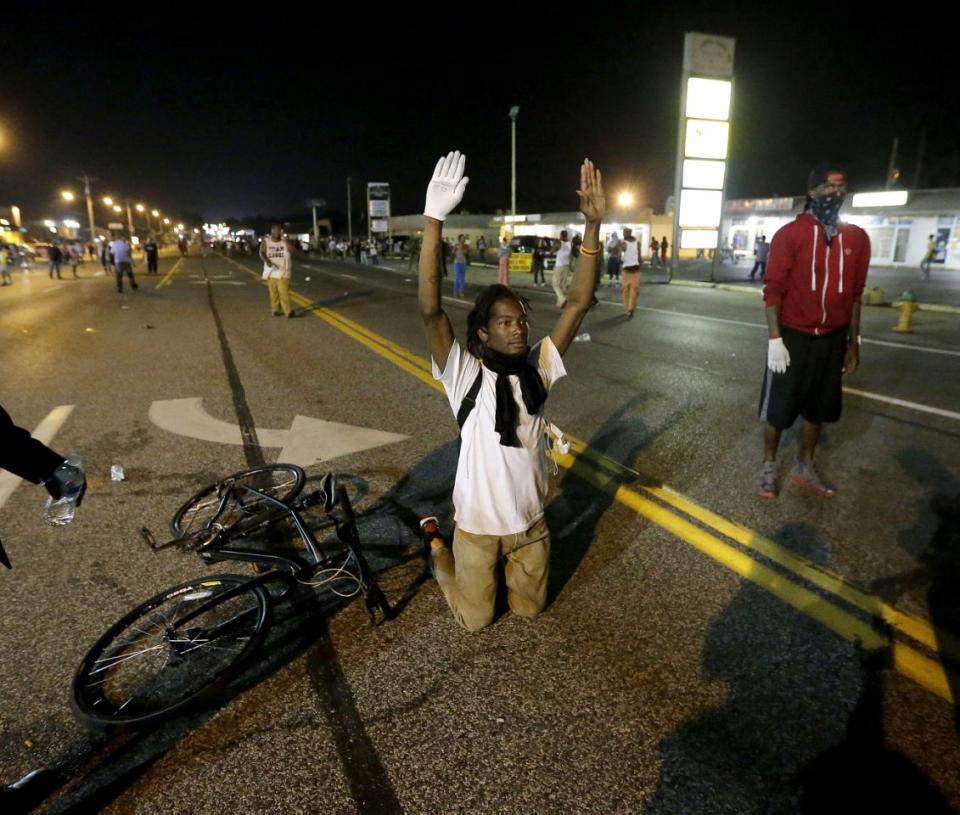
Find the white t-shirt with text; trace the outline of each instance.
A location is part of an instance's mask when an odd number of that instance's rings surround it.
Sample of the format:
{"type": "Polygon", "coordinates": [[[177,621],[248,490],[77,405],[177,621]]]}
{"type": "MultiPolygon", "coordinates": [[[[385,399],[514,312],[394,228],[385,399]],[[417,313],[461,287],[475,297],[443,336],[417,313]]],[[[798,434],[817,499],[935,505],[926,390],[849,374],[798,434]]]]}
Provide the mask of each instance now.
{"type": "Polygon", "coordinates": [[[263,239],[266,257],[278,268],[274,268],[265,263],[263,270],[262,278],[287,278],[291,276],[292,259],[288,243],[283,239],[276,241],[269,237],[263,239]]]}
{"type": "MultiPolygon", "coordinates": [[[[433,359],[433,375],[443,386],[455,416],[482,367],[483,379],[474,407],[467,419],[461,433],[462,442],[453,494],[457,527],[474,534],[503,536],[524,532],[543,517],[543,504],[549,485],[546,427],[543,411],[531,417],[523,403],[518,376],[509,376],[518,412],[517,435],[522,447],[503,446],[495,429],[497,375],[454,340],[442,372],[433,359]]],[[[567,373],[561,357],[549,335],[530,350],[529,362],[537,368],[547,390],[567,373]]]]}

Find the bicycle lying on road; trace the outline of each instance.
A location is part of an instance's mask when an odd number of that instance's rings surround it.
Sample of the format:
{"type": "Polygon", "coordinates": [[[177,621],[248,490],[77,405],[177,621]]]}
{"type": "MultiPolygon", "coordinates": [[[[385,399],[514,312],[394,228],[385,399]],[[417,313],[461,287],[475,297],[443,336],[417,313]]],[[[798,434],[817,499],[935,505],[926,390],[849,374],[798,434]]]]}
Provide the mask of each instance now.
{"type": "Polygon", "coordinates": [[[269,628],[274,604],[287,598],[298,584],[326,588],[342,598],[363,594],[374,625],[392,616],[392,609],[377,584],[362,553],[356,519],[345,488],[332,473],[324,476],[318,489],[300,496],[306,478],[301,467],[279,464],[236,473],[197,493],[179,509],[170,523],[175,539],[159,545],[146,527],[140,533],[155,552],[169,547],[196,551],[206,563],[230,560],[254,563],[259,573],[253,576],[228,574],[200,577],[164,591],[129,612],[103,634],[83,660],[73,681],[72,706],[81,720],[93,726],[143,726],[169,719],[210,699],[240,673],[261,646],[269,628]],[[327,554],[300,514],[315,506],[321,506],[341,545],[327,554]],[[262,541],[276,524],[290,520],[299,535],[304,549],[283,550],[262,541]]]}

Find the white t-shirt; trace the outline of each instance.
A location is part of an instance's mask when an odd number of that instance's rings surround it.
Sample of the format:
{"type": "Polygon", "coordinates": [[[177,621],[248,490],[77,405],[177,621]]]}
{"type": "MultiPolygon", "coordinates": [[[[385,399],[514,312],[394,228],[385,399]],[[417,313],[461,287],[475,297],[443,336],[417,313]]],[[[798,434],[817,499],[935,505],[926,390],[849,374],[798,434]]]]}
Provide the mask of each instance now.
{"type": "Polygon", "coordinates": [[[266,257],[279,268],[274,268],[265,263],[263,270],[262,278],[289,278],[291,274],[291,253],[286,240],[273,241],[270,237],[264,238],[265,251],[266,257]]]}
{"type": "Polygon", "coordinates": [[[572,250],[571,242],[567,241],[562,243],[556,253],[555,260],[555,267],[560,268],[566,266],[570,266],[572,250]]]}
{"type": "MultiPolygon", "coordinates": [[[[465,531],[483,535],[509,535],[523,532],[543,517],[543,502],[547,494],[549,473],[547,455],[546,422],[541,412],[531,417],[522,401],[519,377],[511,375],[510,379],[518,412],[517,435],[522,447],[504,447],[495,428],[497,375],[454,340],[442,373],[433,359],[433,376],[442,383],[455,417],[480,368],[484,375],[475,405],[461,431],[462,442],[453,494],[456,524],[465,531]]],[[[561,357],[550,338],[546,337],[531,349],[529,361],[536,366],[547,390],[566,373],[561,357]]]]}
{"type": "Polygon", "coordinates": [[[639,251],[639,241],[635,240],[624,240],[623,265],[626,268],[640,266],[639,251]]]}

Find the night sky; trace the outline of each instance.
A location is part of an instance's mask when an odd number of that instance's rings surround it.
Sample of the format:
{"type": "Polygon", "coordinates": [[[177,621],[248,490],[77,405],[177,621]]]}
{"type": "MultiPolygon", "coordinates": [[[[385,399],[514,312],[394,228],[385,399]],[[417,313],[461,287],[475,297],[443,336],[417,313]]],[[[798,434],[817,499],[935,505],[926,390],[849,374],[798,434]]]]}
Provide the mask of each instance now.
{"type": "Polygon", "coordinates": [[[683,33],[696,30],[736,37],[736,90],[728,197],[801,194],[808,169],[823,158],[846,163],[854,190],[883,188],[893,137],[899,135],[905,187],[960,186],[960,114],[954,98],[957,72],[953,54],[935,45],[937,22],[911,14],[834,12],[835,4],[794,4],[786,11],[680,3],[675,7],[594,3],[574,15],[553,4],[518,3],[507,17],[497,5],[406,6],[410,11],[392,16],[369,4],[322,6],[312,13],[287,4],[264,4],[259,18],[235,4],[180,17],[152,3],[105,7],[33,2],[4,12],[0,121],[8,145],[0,150],[0,205],[20,204],[27,220],[67,214],[58,194],[83,170],[99,178],[93,192],[139,199],[170,214],[201,213],[208,221],[255,215],[303,217],[309,197],[324,198],[332,210],[346,211],[346,176],[353,176],[355,206],[367,180],[392,183],[395,214],[418,212],[436,157],[454,147],[467,152],[470,182],[463,209],[480,213],[509,208],[510,153],[508,108],[518,103],[518,212],[574,210],[578,163],[588,155],[603,169],[609,189],[635,189],[641,202],[660,211],[672,190],[683,33]],[[927,128],[923,173],[915,183],[921,129],[927,128]]]}

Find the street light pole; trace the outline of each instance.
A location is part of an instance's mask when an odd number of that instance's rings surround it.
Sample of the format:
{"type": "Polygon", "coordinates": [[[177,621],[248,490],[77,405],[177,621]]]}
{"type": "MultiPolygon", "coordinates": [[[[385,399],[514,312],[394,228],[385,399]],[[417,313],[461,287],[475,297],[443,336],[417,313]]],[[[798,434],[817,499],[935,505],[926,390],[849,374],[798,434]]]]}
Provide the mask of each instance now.
{"type": "Polygon", "coordinates": [[[519,113],[519,106],[511,106],[509,113],[511,121],[511,214],[516,216],[516,120],[519,113]]]}
{"type": "Polygon", "coordinates": [[[348,240],[351,244],[353,237],[352,230],[351,196],[351,177],[347,177],[347,205],[348,227],[348,240]]]}
{"type": "Polygon", "coordinates": [[[90,242],[95,245],[96,237],[96,230],[94,218],[94,210],[90,186],[90,181],[95,179],[90,178],[87,174],[83,174],[80,178],[84,183],[84,187],[86,199],[88,219],[89,220],[90,242]]]}
{"type": "Polygon", "coordinates": [[[128,219],[129,234],[132,241],[134,233],[134,227],[132,217],[132,210],[129,201],[125,201],[125,203],[128,219]]]}

